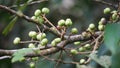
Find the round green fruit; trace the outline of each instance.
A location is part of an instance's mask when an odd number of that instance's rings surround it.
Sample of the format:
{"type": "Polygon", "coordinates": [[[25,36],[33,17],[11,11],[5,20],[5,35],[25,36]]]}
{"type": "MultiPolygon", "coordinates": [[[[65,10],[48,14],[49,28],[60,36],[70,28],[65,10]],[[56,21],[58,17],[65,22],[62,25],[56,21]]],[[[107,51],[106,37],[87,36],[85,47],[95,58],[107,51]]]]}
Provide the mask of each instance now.
{"type": "Polygon", "coordinates": [[[28,46],[28,48],[35,48],[35,45],[32,43],[31,42],[28,46]]]}
{"type": "Polygon", "coordinates": [[[32,62],[29,64],[30,68],[35,68],[35,63],[32,62]]]}
{"type": "Polygon", "coordinates": [[[75,49],[73,49],[69,52],[71,52],[71,54],[77,54],[79,52],[75,49]]]}
{"type": "Polygon", "coordinates": [[[94,29],[95,27],[95,26],[92,22],[89,26],[90,29],[94,29]]]}
{"type": "Polygon", "coordinates": [[[110,13],[111,9],[109,8],[105,8],[103,12],[105,13],[103,14],[107,14],[110,13]]]}
{"type": "Polygon", "coordinates": [[[98,30],[102,31],[103,29],[104,31],[104,25],[98,25],[98,30]]]}
{"type": "Polygon", "coordinates": [[[28,37],[35,38],[37,34],[35,31],[30,31],[28,35],[30,36],[28,37]]]}
{"type": "Polygon", "coordinates": [[[84,47],[88,49],[90,48],[90,44],[86,44],[84,47]]]}
{"type": "Polygon", "coordinates": [[[44,7],[43,9],[42,7],[42,13],[46,14],[49,13],[50,10],[48,8],[44,7]]]}
{"type": "Polygon", "coordinates": [[[54,39],[55,43],[57,43],[61,42],[61,38],[56,38],[54,39]]]}
{"type": "Polygon", "coordinates": [[[80,47],[79,50],[80,51],[82,52],[86,50],[84,47],[80,47]]]}
{"type": "Polygon", "coordinates": [[[18,37],[17,37],[13,40],[13,44],[15,44],[15,45],[21,42],[19,41],[22,40],[18,37]]]}
{"type": "Polygon", "coordinates": [[[56,46],[57,44],[54,40],[51,42],[51,46],[56,46]]]}
{"type": "Polygon", "coordinates": [[[48,39],[46,38],[45,38],[41,41],[41,45],[44,46],[48,43],[48,39]]]}
{"type": "Polygon", "coordinates": [[[65,20],[62,19],[58,21],[58,25],[60,26],[64,26],[65,24],[65,20]]]}
{"type": "Polygon", "coordinates": [[[81,59],[80,62],[80,64],[83,64],[85,61],[85,59],[81,59]]]}
{"type": "Polygon", "coordinates": [[[72,28],[71,33],[73,34],[77,34],[78,33],[78,29],[76,28],[72,28]]]}
{"type": "Polygon", "coordinates": [[[37,40],[41,40],[45,38],[46,36],[46,34],[44,33],[40,33],[36,36],[37,40]]]}
{"type": "Polygon", "coordinates": [[[66,27],[67,26],[71,26],[72,24],[72,22],[70,18],[67,18],[65,22],[66,27]]]}
{"type": "Polygon", "coordinates": [[[74,45],[80,45],[81,42],[77,41],[78,42],[74,42],[74,45]]]}
{"type": "Polygon", "coordinates": [[[37,9],[34,13],[35,16],[39,16],[41,14],[41,10],[37,9]]]}

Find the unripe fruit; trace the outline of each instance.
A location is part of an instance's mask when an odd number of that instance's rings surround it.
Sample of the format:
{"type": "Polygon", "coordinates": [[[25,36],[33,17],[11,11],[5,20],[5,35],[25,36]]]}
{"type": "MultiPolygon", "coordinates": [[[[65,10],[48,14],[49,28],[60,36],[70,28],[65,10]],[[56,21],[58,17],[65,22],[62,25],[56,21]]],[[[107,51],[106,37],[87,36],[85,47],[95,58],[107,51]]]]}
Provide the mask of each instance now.
{"type": "Polygon", "coordinates": [[[40,58],[37,57],[33,57],[32,60],[34,61],[36,61],[40,58]]]}
{"type": "Polygon", "coordinates": [[[28,35],[30,36],[28,37],[35,38],[37,34],[35,31],[30,31],[28,35]]]}
{"type": "Polygon", "coordinates": [[[37,19],[40,24],[43,24],[44,20],[42,17],[38,17],[37,19]]]}
{"type": "Polygon", "coordinates": [[[95,26],[92,22],[89,26],[90,29],[94,29],[95,27],[95,26]]]}
{"type": "Polygon", "coordinates": [[[74,42],[74,45],[80,45],[81,42],[77,41],[78,42],[74,42]]]}
{"type": "Polygon", "coordinates": [[[28,48],[35,48],[35,45],[32,43],[31,42],[28,46],[28,48]]]}
{"type": "Polygon", "coordinates": [[[36,20],[37,18],[34,16],[31,17],[32,20],[36,20]]]}
{"type": "Polygon", "coordinates": [[[86,50],[84,47],[80,47],[79,50],[80,51],[82,52],[86,50]]]}
{"type": "Polygon", "coordinates": [[[41,10],[37,9],[34,13],[35,16],[39,16],[41,14],[41,10]]]}
{"type": "Polygon", "coordinates": [[[55,43],[57,43],[61,42],[61,38],[56,38],[54,39],[55,43]]]}
{"type": "Polygon", "coordinates": [[[62,19],[58,21],[58,26],[64,26],[65,24],[65,20],[62,19]]]}
{"type": "Polygon", "coordinates": [[[49,9],[45,7],[46,8],[42,8],[42,13],[46,13],[45,14],[49,13],[50,10],[49,9]]]}
{"type": "Polygon", "coordinates": [[[98,30],[102,31],[103,29],[104,31],[104,25],[98,25],[98,30]]]}
{"type": "Polygon", "coordinates": [[[69,52],[71,52],[71,54],[77,54],[79,52],[75,49],[73,49],[69,52]]]}
{"type": "Polygon", "coordinates": [[[51,42],[51,46],[56,46],[57,44],[54,40],[51,42]]]}
{"type": "Polygon", "coordinates": [[[41,40],[45,38],[46,36],[46,34],[44,33],[40,33],[36,36],[37,40],[41,40]]]}
{"type": "Polygon", "coordinates": [[[19,41],[22,40],[18,37],[17,37],[13,40],[13,44],[15,44],[15,45],[21,42],[19,41]]]}
{"type": "Polygon", "coordinates": [[[90,44],[86,44],[84,47],[88,49],[90,48],[90,44]]]}
{"type": "Polygon", "coordinates": [[[71,26],[72,24],[72,22],[70,18],[67,18],[65,22],[66,27],[67,26],[71,26]]]}
{"type": "Polygon", "coordinates": [[[80,64],[83,64],[85,61],[85,59],[81,59],[80,62],[80,64]]]}
{"type": "Polygon", "coordinates": [[[78,32],[77,28],[72,28],[71,33],[73,34],[77,34],[78,32]]]}
{"type": "Polygon", "coordinates": [[[105,18],[101,18],[100,22],[99,20],[99,25],[105,25],[106,23],[106,19],[105,18]]]}
{"type": "Polygon", "coordinates": [[[35,63],[32,62],[29,64],[30,68],[35,68],[35,63]]]}
{"type": "Polygon", "coordinates": [[[41,41],[41,45],[44,46],[48,43],[48,39],[46,38],[45,38],[41,41]]]}
{"type": "Polygon", "coordinates": [[[105,8],[103,12],[105,13],[103,14],[107,14],[110,13],[111,9],[109,8],[105,8]]]}
{"type": "Polygon", "coordinates": [[[113,13],[115,14],[112,14],[112,20],[116,20],[118,16],[117,13],[113,13]]]}

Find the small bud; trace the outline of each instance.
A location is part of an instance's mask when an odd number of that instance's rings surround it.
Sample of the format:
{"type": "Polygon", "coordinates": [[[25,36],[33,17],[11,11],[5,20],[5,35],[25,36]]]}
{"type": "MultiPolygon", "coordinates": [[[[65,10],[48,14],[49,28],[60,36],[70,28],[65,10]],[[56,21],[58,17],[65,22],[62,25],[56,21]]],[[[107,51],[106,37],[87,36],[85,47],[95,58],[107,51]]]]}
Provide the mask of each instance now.
{"type": "Polygon", "coordinates": [[[79,52],[75,49],[73,49],[69,52],[71,52],[71,54],[77,54],[79,52]]]}
{"type": "Polygon", "coordinates": [[[71,33],[73,34],[77,34],[78,32],[77,28],[72,28],[71,33]]]}
{"type": "Polygon", "coordinates": [[[46,13],[45,14],[49,13],[50,10],[49,9],[45,7],[46,8],[42,8],[42,13],[46,13]]]}
{"type": "Polygon", "coordinates": [[[47,45],[48,41],[47,37],[46,39],[45,37],[41,42],[42,47],[43,46],[47,45]]]}
{"type": "Polygon", "coordinates": [[[70,18],[67,18],[65,22],[66,27],[67,26],[71,26],[72,24],[72,22],[70,18]]]}
{"type": "Polygon", "coordinates": [[[34,13],[35,16],[39,16],[41,14],[41,10],[37,9],[34,13]]]}
{"type": "Polygon", "coordinates": [[[82,65],[85,61],[85,59],[81,59],[80,62],[82,65]]]}
{"type": "Polygon", "coordinates": [[[35,31],[30,31],[28,35],[30,36],[28,37],[35,38],[37,34],[35,31]]]}
{"type": "Polygon", "coordinates": [[[74,42],[74,45],[80,45],[81,42],[77,41],[78,42],[74,42]]]}
{"type": "Polygon", "coordinates": [[[110,13],[111,9],[109,8],[105,8],[103,12],[105,13],[103,14],[107,14],[110,13]]]}
{"type": "Polygon", "coordinates": [[[31,42],[28,46],[28,48],[35,48],[35,45],[32,43],[31,42]]]}
{"type": "Polygon", "coordinates": [[[89,26],[90,29],[94,29],[95,27],[95,26],[92,22],[89,26]]]}
{"type": "Polygon", "coordinates": [[[58,21],[58,26],[64,26],[65,24],[65,20],[62,19],[58,21]]]}
{"type": "Polygon", "coordinates": [[[15,45],[21,42],[19,41],[22,40],[18,37],[16,37],[13,41],[13,42],[15,45]]]}
{"type": "Polygon", "coordinates": [[[104,31],[104,25],[98,25],[98,30],[102,31],[103,29],[104,31]]]}

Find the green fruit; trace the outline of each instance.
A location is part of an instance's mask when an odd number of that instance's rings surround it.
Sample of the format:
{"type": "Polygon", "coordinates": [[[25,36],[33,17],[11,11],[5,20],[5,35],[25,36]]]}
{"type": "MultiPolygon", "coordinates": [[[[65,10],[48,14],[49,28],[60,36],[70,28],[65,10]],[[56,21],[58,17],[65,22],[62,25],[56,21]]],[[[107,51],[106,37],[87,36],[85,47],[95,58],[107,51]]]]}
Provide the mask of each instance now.
{"type": "Polygon", "coordinates": [[[105,8],[103,12],[105,13],[103,14],[107,14],[110,13],[111,9],[109,8],[105,8]]]}
{"type": "Polygon", "coordinates": [[[54,40],[51,42],[51,46],[56,46],[57,44],[54,40]]]}
{"type": "Polygon", "coordinates": [[[40,33],[36,36],[37,40],[41,40],[45,38],[46,36],[46,34],[44,33],[40,33]]]}
{"type": "Polygon", "coordinates": [[[84,47],[80,47],[79,50],[80,51],[82,52],[86,50],[84,47]]]}
{"type": "Polygon", "coordinates": [[[24,57],[19,60],[21,62],[25,61],[25,58],[24,57]]]}
{"type": "Polygon", "coordinates": [[[95,26],[92,22],[89,26],[90,29],[94,29],[95,27],[95,26]]]}
{"type": "Polygon", "coordinates": [[[32,20],[36,20],[37,19],[36,16],[32,16],[31,18],[32,20]]]}
{"type": "Polygon", "coordinates": [[[78,32],[77,28],[72,28],[71,33],[73,34],[77,34],[78,32]]]}
{"type": "Polygon", "coordinates": [[[104,25],[98,25],[98,30],[102,31],[103,29],[104,31],[104,25]]]}
{"type": "Polygon", "coordinates": [[[66,27],[67,26],[71,26],[72,24],[72,22],[70,18],[67,18],[65,22],[66,27]]]}
{"type": "Polygon", "coordinates": [[[29,64],[30,68],[35,68],[35,63],[32,62],[29,64]]]}
{"type": "Polygon", "coordinates": [[[47,37],[46,39],[45,37],[41,42],[42,47],[43,46],[47,45],[48,41],[47,37]]]}
{"type": "Polygon", "coordinates": [[[83,64],[85,61],[85,59],[81,59],[80,62],[80,64],[83,64]]]}
{"type": "Polygon", "coordinates": [[[28,48],[35,48],[35,45],[32,43],[31,42],[28,46],[28,48]]]}
{"type": "Polygon", "coordinates": [[[56,38],[54,39],[55,43],[57,43],[61,42],[61,38],[56,38]]]}
{"type": "Polygon", "coordinates": [[[117,13],[113,13],[115,14],[112,14],[112,20],[116,20],[118,17],[117,13]]]}
{"type": "Polygon", "coordinates": [[[46,13],[45,14],[49,13],[50,10],[49,9],[45,7],[46,8],[42,8],[42,13],[46,13]]]}
{"type": "Polygon", "coordinates": [[[18,37],[17,37],[13,40],[13,44],[15,44],[15,45],[21,42],[19,41],[22,40],[18,37]]]}
{"type": "Polygon", "coordinates": [[[36,61],[40,58],[37,57],[33,57],[32,60],[34,61],[36,61]]]}
{"type": "Polygon", "coordinates": [[[38,17],[37,19],[40,24],[43,24],[44,20],[42,17],[38,17]]]}
{"type": "Polygon", "coordinates": [[[101,18],[100,22],[99,20],[99,25],[105,25],[106,23],[106,19],[105,18],[101,18]]]}
{"type": "Polygon", "coordinates": [[[65,20],[62,19],[58,21],[58,25],[60,26],[64,26],[65,24],[65,20]]]}
{"type": "Polygon", "coordinates": [[[88,49],[90,48],[90,44],[86,44],[84,47],[88,49]]]}
{"type": "Polygon", "coordinates": [[[37,34],[35,31],[30,31],[28,35],[30,36],[28,37],[35,38],[37,34]]]}
{"type": "Polygon", "coordinates": [[[74,45],[80,45],[81,42],[77,41],[78,42],[74,42],[74,45]]]}
{"type": "Polygon", "coordinates": [[[73,49],[69,52],[71,52],[71,54],[78,54],[78,51],[75,49],[73,49]]]}
{"type": "Polygon", "coordinates": [[[41,14],[41,10],[37,9],[34,13],[35,16],[39,16],[41,14]]]}

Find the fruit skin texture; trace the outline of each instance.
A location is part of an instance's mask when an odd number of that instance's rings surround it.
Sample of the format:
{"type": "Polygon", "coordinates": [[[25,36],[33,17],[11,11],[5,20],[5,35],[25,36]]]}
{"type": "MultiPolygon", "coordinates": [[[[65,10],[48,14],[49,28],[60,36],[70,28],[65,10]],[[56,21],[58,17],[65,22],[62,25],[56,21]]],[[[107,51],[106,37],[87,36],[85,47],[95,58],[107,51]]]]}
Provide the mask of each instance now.
{"type": "Polygon", "coordinates": [[[71,26],[72,24],[72,22],[70,18],[67,18],[65,22],[66,27],[67,26],[71,26]]]}
{"type": "Polygon", "coordinates": [[[44,7],[43,9],[42,7],[42,13],[46,13],[45,14],[49,13],[50,10],[48,8],[44,7]]]}
{"type": "Polygon", "coordinates": [[[111,9],[109,8],[105,8],[103,12],[105,13],[103,14],[107,14],[110,13],[111,9]]]}
{"type": "Polygon", "coordinates": [[[65,24],[65,20],[62,19],[58,21],[58,25],[60,26],[64,26],[65,24]]]}
{"type": "Polygon", "coordinates": [[[35,16],[39,16],[41,14],[41,10],[37,9],[34,13],[35,16]]]}
{"type": "Polygon", "coordinates": [[[30,36],[28,37],[35,38],[37,34],[35,31],[30,31],[28,35],[30,36]]]}
{"type": "Polygon", "coordinates": [[[19,41],[22,40],[18,37],[17,37],[13,40],[13,44],[15,44],[15,45],[21,42],[19,41]]]}
{"type": "Polygon", "coordinates": [[[71,52],[71,54],[77,54],[79,52],[75,49],[73,49],[69,52],[71,52]]]}
{"type": "Polygon", "coordinates": [[[46,39],[45,37],[41,42],[42,47],[43,46],[47,45],[48,41],[47,37],[46,39]]]}
{"type": "Polygon", "coordinates": [[[77,34],[78,32],[77,28],[72,28],[71,33],[73,34],[77,34]]]}

